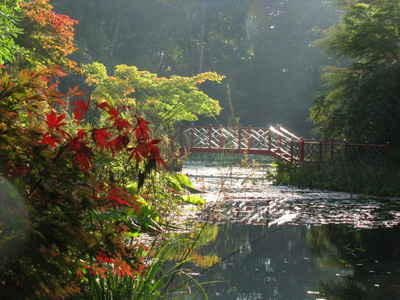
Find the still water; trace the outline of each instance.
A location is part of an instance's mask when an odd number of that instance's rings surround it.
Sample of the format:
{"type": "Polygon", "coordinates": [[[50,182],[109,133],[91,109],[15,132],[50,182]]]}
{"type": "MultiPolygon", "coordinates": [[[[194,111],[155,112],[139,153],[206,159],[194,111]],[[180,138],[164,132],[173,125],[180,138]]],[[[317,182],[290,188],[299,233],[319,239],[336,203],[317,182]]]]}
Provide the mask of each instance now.
{"type": "MultiPolygon", "coordinates": [[[[193,213],[189,219],[199,227],[198,233],[204,228],[194,254],[193,265],[189,267],[192,275],[198,275],[195,279],[203,283],[210,299],[300,299],[353,299],[400,299],[400,209],[399,199],[385,199],[345,193],[337,193],[272,186],[265,176],[266,169],[271,161],[257,158],[256,165],[250,163],[253,159],[223,159],[213,163],[201,156],[197,156],[186,161],[182,172],[191,178],[196,188],[202,190],[207,203],[204,209],[193,213]]],[[[205,295],[199,294],[197,299],[205,299],[205,295]]]]}

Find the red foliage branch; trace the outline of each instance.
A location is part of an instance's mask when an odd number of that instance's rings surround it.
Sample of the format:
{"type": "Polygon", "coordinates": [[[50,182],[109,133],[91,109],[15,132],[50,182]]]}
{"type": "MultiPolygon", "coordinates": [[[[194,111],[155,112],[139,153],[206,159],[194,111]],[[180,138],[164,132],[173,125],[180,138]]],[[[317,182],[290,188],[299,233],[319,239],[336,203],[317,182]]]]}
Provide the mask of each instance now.
{"type": "MultiPolygon", "coordinates": [[[[95,168],[99,156],[109,153],[111,159],[119,153],[138,165],[153,161],[160,165],[166,166],[158,147],[159,139],[152,139],[148,122],[137,116],[133,116],[135,123],[122,117],[120,110],[105,102],[94,106],[107,114],[108,126],[100,128],[89,127],[82,121],[90,109],[90,98],[86,101],[79,98],[73,102],[73,116],[57,112],[55,104],[65,108],[64,95],[56,91],[56,85],[48,86],[50,76],[64,76],[60,68],[55,66],[38,72],[22,71],[16,80],[6,73],[0,78],[0,176],[15,185],[26,202],[30,216],[24,224],[27,233],[24,239],[31,239],[17,253],[9,254],[6,250],[22,238],[13,230],[7,232],[5,225],[13,209],[0,202],[0,233],[4,238],[0,239],[0,255],[7,264],[0,265],[3,271],[0,275],[0,292],[9,287],[23,287],[29,297],[29,293],[46,295],[47,299],[56,299],[79,292],[78,281],[86,273],[105,277],[106,272],[101,263],[112,263],[115,273],[121,276],[134,276],[135,272],[142,271],[144,267],[133,246],[124,243],[123,238],[128,230],[124,224],[117,222],[96,221],[96,215],[125,207],[139,213],[141,205],[136,196],[128,192],[122,183],[107,181],[95,168]]],[[[68,97],[85,95],[76,87],[69,90],[68,97]]]]}

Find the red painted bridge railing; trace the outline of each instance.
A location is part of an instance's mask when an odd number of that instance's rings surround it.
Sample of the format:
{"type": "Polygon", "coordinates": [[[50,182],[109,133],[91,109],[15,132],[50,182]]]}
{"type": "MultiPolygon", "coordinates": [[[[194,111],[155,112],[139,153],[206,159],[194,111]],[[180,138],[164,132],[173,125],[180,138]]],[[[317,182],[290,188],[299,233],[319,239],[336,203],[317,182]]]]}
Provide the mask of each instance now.
{"type": "Polygon", "coordinates": [[[181,126],[172,138],[172,147],[174,151],[179,149],[180,153],[189,152],[194,153],[198,152],[209,153],[242,153],[268,155],[290,162],[315,161],[332,161],[345,163],[362,162],[367,164],[371,162],[384,162],[389,163],[390,155],[390,144],[359,144],[349,143],[345,141],[331,140],[327,141],[309,140],[301,139],[280,126],[274,127],[244,127],[240,126],[235,128],[220,126],[193,126],[181,126]]]}

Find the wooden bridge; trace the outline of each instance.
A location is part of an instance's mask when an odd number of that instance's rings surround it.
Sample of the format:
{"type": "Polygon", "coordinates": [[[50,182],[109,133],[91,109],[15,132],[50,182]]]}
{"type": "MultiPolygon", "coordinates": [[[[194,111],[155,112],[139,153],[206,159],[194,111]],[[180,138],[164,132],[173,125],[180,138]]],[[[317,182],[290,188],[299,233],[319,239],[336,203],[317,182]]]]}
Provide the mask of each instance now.
{"type": "Polygon", "coordinates": [[[172,146],[174,151],[179,149],[180,153],[240,153],[268,155],[291,163],[295,162],[310,161],[331,161],[347,163],[354,163],[361,162],[368,164],[372,162],[389,163],[390,153],[390,144],[356,144],[345,141],[333,140],[326,141],[310,140],[301,139],[280,126],[267,128],[263,127],[243,127],[239,126],[235,128],[219,126],[181,126],[172,138],[172,146]]]}

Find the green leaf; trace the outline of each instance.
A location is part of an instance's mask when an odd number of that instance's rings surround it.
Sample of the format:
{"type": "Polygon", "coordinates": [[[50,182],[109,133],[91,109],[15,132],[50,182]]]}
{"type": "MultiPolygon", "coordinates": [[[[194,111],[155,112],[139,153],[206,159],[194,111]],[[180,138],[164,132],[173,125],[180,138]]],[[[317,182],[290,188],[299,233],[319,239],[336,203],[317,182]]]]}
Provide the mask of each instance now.
{"type": "Polygon", "coordinates": [[[186,202],[195,205],[204,205],[206,202],[206,200],[200,196],[198,195],[185,195],[181,197],[185,203],[186,202]]]}

